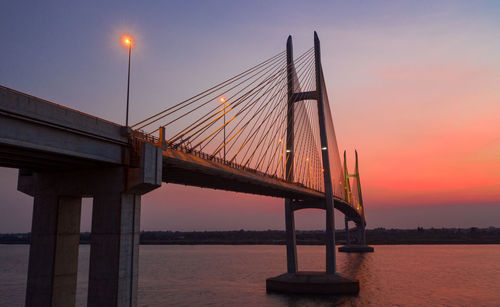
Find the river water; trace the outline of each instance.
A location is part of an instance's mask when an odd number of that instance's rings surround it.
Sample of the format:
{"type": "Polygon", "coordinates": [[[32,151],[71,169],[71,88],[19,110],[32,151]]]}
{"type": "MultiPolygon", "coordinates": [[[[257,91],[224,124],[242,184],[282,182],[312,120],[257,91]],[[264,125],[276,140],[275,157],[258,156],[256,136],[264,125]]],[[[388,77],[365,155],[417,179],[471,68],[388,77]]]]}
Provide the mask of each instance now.
{"type": "MultiPolygon", "coordinates": [[[[500,245],[419,245],[375,246],[375,252],[365,255],[337,253],[337,268],[340,273],[360,281],[360,294],[354,297],[310,296],[267,294],[265,290],[265,279],[282,273],[286,270],[285,255],[285,246],[140,246],[139,306],[337,306],[500,306],[500,245]]],[[[0,306],[22,306],[24,302],[29,247],[25,245],[0,245],[0,306]]],[[[324,270],[324,246],[298,246],[299,270],[324,270]]],[[[83,245],[80,249],[77,306],[86,306],[86,301],[89,257],[89,245],[83,245]]]]}

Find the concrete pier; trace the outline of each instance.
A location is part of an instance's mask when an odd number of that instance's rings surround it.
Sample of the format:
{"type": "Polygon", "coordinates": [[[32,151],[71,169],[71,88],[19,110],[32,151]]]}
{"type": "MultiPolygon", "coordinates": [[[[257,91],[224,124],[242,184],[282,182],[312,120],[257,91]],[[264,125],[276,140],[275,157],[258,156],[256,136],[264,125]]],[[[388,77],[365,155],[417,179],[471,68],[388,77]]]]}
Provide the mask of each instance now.
{"type": "Polygon", "coordinates": [[[358,244],[351,244],[348,225],[348,221],[347,216],[345,220],[346,238],[346,244],[338,248],[338,252],[357,253],[361,253],[374,252],[374,248],[370,246],[366,245],[366,235],[365,226],[358,226],[357,233],[357,240],[358,244]]]}
{"type": "Polygon", "coordinates": [[[287,258],[287,273],[293,273],[297,272],[297,257],[296,238],[294,216],[294,212],[292,206],[292,200],[286,198],[285,203],[285,222],[286,226],[287,258]]]}
{"type": "Polygon", "coordinates": [[[114,193],[96,195],[94,199],[92,222],[91,249],[90,256],[88,302],[89,306],[137,306],[138,266],[140,225],[140,194],[120,193],[114,193]],[[115,207],[114,211],[109,209],[115,207]]]}
{"type": "Polygon", "coordinates": [[[88,306],[137,306],[138,266],[140,223],[140,205],[141,195],[161,186],[162,164],[161,149],[146,143],[142,145],[137,168],[113,167],[95,169],[37,173],[20,170],[17,189],[34,197],[34,205],[26,300],[26,306],[75,306],[80,228],[81,197],[94,197],[93,207],[88,296],[88,306]]]}
{"type": "Polygon", "coordinates": [[[339,253],[340,252],[355,253],[361,253],[374,252],[374,248],[370,246],[364,245],[346,245],[338,248],[339,253]]]}
{"type": "Polygon", "coordinates": [[[75,302],[78,265],[78,254],[80,226],[81,198],[59,195],[45,191],[39,191],[34,197],[34,205],[28,273],[26,301],[26,306],[74,306],[75,302]]]}
{"type": "Polygon", "coordinates": [[[359,293],[359,282],[356,280],[352,280],[344,277],[339,274],[330,274],[323,272],[299,272],[295,273],[286,273],[266,280],[266,288],[267,292],[275,292],[297,294],[320,294],[343,295],[354,295],[359,293]]]}

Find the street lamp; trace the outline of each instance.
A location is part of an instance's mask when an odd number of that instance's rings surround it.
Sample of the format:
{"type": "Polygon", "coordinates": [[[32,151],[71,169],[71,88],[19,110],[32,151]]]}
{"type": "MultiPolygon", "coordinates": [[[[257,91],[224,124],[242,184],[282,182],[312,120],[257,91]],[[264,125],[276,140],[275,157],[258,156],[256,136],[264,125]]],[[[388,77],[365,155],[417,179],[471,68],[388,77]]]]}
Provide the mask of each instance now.
{"type": "Polygon", "coordinates": [[[128,128],[129,110],[129,97],[130,77],[130,71],[131,55],[132,39],[129,37],[124,37],[123,40],[124,45],[127,46],[128,46],[129,53],[128,62],[128,74],[127,89],[127,93],[126,112],[126,125],[128,128]]]}
{"type": "Polygon", "coordinates": [[[224,142],[223,149],[224,147],[224,160],[226,160],[226,145],[225,147],[226,139],[226,128],[225,130],[226,122],[226,116],[225,112],[226,104],[225,106],[226,99],[223,95],[220,99],[220,100],[223,104],[223,112],[224,124],[223,128],[224,142]]]}

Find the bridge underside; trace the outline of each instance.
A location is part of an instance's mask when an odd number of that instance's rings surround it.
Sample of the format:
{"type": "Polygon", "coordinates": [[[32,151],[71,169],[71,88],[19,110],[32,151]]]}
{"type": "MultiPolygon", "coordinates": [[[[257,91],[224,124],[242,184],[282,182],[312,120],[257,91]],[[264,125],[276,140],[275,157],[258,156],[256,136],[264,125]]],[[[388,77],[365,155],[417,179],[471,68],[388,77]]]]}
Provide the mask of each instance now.
{"type": "MultiPolygon", "coordinates": [[[[268,177],[246,170],[234,168],[214,161],[209,161],[196,156],[171,149],[163,150],[163,173],[162,178],[164,182],[207,188],[275,197],[295,199],[294,210],[306,209],[308,208],[325,209],[324,194],[300,185],[284,181],[277,178],[268,177]]],[[[91,169],[105,167],[112,167],[116,165],[52,152],[28,149],[15,146],[7,146],[3,144],[0,148],[0,167],[18,168],[38,172],[68,171],[82,169],[91,169]]],[[[335,208],[340,211],[357,224],[361,223],[360,215],[351,206],[341,199],[335,199],[335,208]]]]}
{"type": "MultiPolygon", "coordinates": [[[[172,183],[208,188],[276,197],[294,199],[294,210],[310,208],[325,209],[324,193],[319,192],[297,184],[287,182],[276,178],[264,176],[250,171],[231,167],[221,163],[206,160],[193,155],[170,149],[163,150],[163,182],[172,183]]],[[[335,208],[340,211],[357,224],[361,224],[361,219],[357,211],[342,199],[334,199],[335,208]]]]}
{"type": "MultiPolygon", "coordinates": [[[[294,210],[306,209],[308,208],[325,209],[324,194],[300,185],[284,181],[277,178],[268,177],[246,170],[234,168],[214,161],[210,161],[188,154],[168,149],[163,152],[163,173],[162,178],[164,182],[207,188],[283,198],[289,198],[294,199],[294,210]]],[[[36,172],[73,171],[71,170],[91,169],[116,166],[116,165],[52,152],[28,149],[15,146],[7,146],[3,144],[0,148],[0,167],[6,167],[24,169],[36,172]]],[[[335,199],[335,208],[340,211],[357,224],[361,223],[360,216],[351,206],[341,199],[335,199]]]]}
{"type": "Polygon", "coordinates": [[[16,146],[7,146],[1,143],[0,150],[0,167],[25,169],[37,172],[42,172],[67,171],[81,169],[88,169],[106,167],[120,165],[118,164],[113,164],[100,161],[92,160],[46,151],[42,151],[33,149],[29,149],[16,146]]]}
{"type": "Polygon", "coordinates": [[[291,183],[272,177],[263,175],[248,169],[239,169],[214,161],[210,161],[193,155],[170,149],[163,150],[163,181],[170,183],[174,183],[209,188],[262,195],[286,198],[290,198],[308,200],[320,200],[324,198],[324,193],[319,192],[298,184],[291,183]]]}

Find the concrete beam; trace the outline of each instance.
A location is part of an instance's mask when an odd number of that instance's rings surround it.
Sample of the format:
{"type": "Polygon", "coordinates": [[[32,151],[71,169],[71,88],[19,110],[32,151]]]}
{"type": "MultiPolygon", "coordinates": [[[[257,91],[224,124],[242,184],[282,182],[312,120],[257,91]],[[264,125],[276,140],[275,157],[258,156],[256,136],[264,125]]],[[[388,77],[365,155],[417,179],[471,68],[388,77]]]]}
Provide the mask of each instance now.
{"type": "MultiPolygon", "coordinates": [[[[46,154],[61,158],[61,163],[77,164],[79,160],[97,162],[118,165],[124,165],[128,164],[129,151],[128,138],[122,131],[122,126],[41,99],[0,86],[0,153],[5,149],[28,153],[32,160],[38,162],[46,154]],[[72,160],[68,162],[67,158],[71,156],[72,160]]],[[[25,167],[24,161],[19,161],[19,167],[25,167]]],[[[16,154],[8,162],[16,161],[16,154]]]]}
{"type": "Polygon", "coordinates": [[[304,92],[294,93],[292,96],[291,101],[294,102],[298,102],[306,100],[318,100],[318,92],[316,91],[307,91],[309,92],[304,92]]]}
{"type": "Polygon", "coordinates": [[[6,113],[27,119],[31,119],[35,122],[45,123],[48,125],[52,125],[81,133],[119,143],[128,143],[127,136],[122,133],[123,126],[111,122],[104,119],[75,110],[49,101],[20,92],[14,90],[0,85],[0,111],[6,113]]]}
{"type": "Polygon", "coordinates": [[[142,195],[161,186],[162,182],[163,169],[162,165],[163,161],[162,154],[162,149],[150,143],[141,143],[137,150],[142,153],[139,156],[140,163],[138,168],[127,168],[128,172],[126,192],[142,195]]]}

